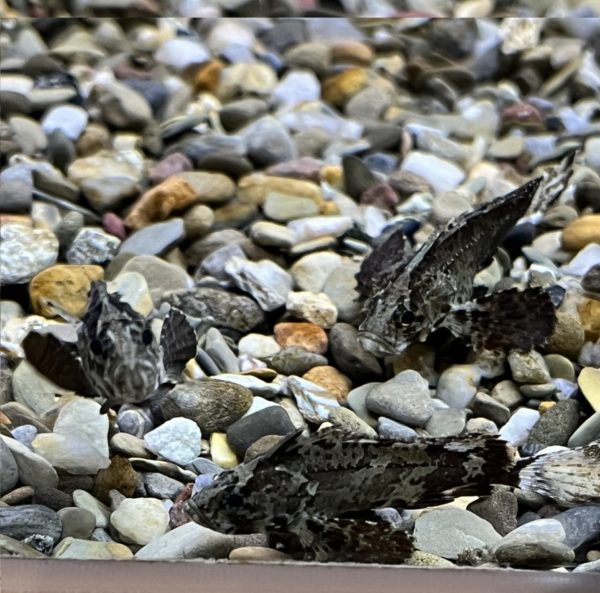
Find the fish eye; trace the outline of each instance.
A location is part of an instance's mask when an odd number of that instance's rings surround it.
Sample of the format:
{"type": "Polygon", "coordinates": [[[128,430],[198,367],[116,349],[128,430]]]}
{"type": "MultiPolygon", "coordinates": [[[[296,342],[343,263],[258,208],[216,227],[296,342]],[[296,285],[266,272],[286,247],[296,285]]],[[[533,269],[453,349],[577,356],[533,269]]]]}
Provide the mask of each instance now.
{"type": "Polygon", "coordinates": [[[90,348],[93,354],[100,355],[102,354],[102,346],[99,340],[97,339],[93,339],[90,344],[90,348]]]}
{"type": "Polygon", "coordinates": [[[227,505],[230,507],[234,508],[238,508],[242,506],[243,504],[244,499],[243,498],[240,494],[236,493],[231,493],[227,498],[227,505]]]}
{"type": "Polygon", "coordinates": [[[401,319],[401,323],[406,324],[407,324],[411,323],[415,321],[415,314],[411,311],[405,311],[402,315],[401,319]]]}
{"type": "Polygon", "coordinates": [[[142,340],[145,345],[148,345],[152,343],[153,335],[151,330],[147,329],[145,329],[142,334],[142,340]]]}

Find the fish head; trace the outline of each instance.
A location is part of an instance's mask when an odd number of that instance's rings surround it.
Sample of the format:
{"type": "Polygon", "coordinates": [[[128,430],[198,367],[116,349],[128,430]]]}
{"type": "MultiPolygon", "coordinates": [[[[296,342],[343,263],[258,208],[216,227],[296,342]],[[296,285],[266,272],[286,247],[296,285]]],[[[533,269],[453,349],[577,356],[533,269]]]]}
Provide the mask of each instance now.
{"type": "Polygon", "coordinates": [[[159,344],[148,320],[138,313],[117,294],[108,293],[105,282],[95,282],[91,289],[90,303],[78,331],[78,350],[84,370],[97,393],[112,403],[133,403],[145,400],[156,390],[160,382],[161,370],[161,353],[159,344]]]}
{"type": "Polygon", "coordinates": [[[358,329],[358,339],[362,347],[376,356],[380,357],[402,353],[410,344],[421,339],[423,335],[428,333],[429,325],[424,314],[411,305],[408,292],[393,298],[389,295],[383,295],[377,294],[370,298],[366,307],[367,314],[358,329]]]}

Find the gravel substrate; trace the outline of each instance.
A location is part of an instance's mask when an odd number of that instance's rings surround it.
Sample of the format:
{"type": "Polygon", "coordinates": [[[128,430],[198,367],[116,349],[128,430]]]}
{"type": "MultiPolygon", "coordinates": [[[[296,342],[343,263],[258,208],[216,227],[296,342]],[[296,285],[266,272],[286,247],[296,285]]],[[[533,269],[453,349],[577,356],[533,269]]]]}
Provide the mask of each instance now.
{"type": "MultiPolygon", "coordinates": [[[[0,221],[1,342],[0,346],[0,553],[20,557],[282,560],[263,534],[223,535],[189,521],[183,504],[216,474],[264,452],[296,428],[311,432],[329,424],[355,436],[412,441],[424,436],[450,437],[479,432],[499,435],[526,456],[551,447],[576,447],[600,438],[600,18],[437,20],[423,17],[393,21],[335,19],[147,19],[154,14],[204,16],[262,14],[251,2],[155,2],[130,18],[2,19],[0,35],[0,221]],[[565,289],[554,333],[545,346],[529,352],[475,353],[462,344],[420,343],[384,360],[362,349],[356,335],[361,312],[354,276],[379,236],[392,225],[402,224],[416,246],[457,215],[517,187],[579,146],[570,185],[550,209],[517,224],[474,283],[485,291],[558,284],[565,289]],[[86,311],[91,282],[103,280],[141,315],[153,315],[167,303],[181,309],[197,325],[199,354],[187,364],[183,380],[156,407],[124,403],[101,415],[99,402],[53,383],[25,360],[21,342],[30,330],[60,324],[65,338],[86,311]]],[[[463,498],[434,509],[400,512],[417,550],[408,562],[419,566],[484,565],[600,572],[600,506],[591,504],[565,509],[539,496],[499,487],[490,496],[463,498]]],[[[554,15],[548,2],[400,2],[380,0],[375,17],[406,10],[445,16],[491,16],[494,10],[522,16],[554,15]]],[[[5,2],[0,6],[8,15],[63,16],[80,4],[5,2]]],[[[565,3],[559,17],[600,15],[599,2],[565,3]]],[[[372,14],[352,1],[322,9],[372,14]]],[[[282,3],[285,10],[313,10],[318,2],[282,3]]]]}

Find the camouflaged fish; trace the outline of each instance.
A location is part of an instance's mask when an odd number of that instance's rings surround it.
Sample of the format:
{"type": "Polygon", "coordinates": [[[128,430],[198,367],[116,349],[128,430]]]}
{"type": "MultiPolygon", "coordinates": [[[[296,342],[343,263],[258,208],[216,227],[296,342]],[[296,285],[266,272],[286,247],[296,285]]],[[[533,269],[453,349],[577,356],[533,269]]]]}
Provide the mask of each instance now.
{"type": "Polygon", "coordinates": [[[492,436],[476,435],[405,443],[389,440],[355,439],[330,429],[305,437],[299,432],[292,433],[263,455],[217,475],[212,483],[195,494],[187,503],[186,511],[195,522],[223,533],[267,533],[272,544],[299,558],[321,561],[350,561],[400,563],[412,553],[413,547],[407,533],[382,519],[372,510],[382,508],[413,509],[445,503],[457,496],[478,496],[488,494],[493,484],[504,484],[541,494],[564,505],[600,502],[600,442],[574,449],[564,450],[516,461],[516,453],[504,441],[492,436]]]}
{"type": "Polygon", "coordinates": [[[567,185],[575,152],[571,152],[560,165],[545,176],[534,179],[508,194],[495,199],[459,216],[431,235],[415,254],[408,253],[408,245],[400,229],[388,236],[363,262],[357,275],[358,291],[363,301],[364,318],[359,327],[359,340],[365,349],[379,356],[401,353],[411,343],[424,340],[437,328],[446,327],[456,336],[469,340],[475,349],[495,349],[516,348],[526,350],[544,343],[555,327],[555,310],[551,293],[539,288],[513,289],[492,293],[473,301],[474,277],[490,259],[505,236],[518,220],[533,209],[543,210],[553,203],[567,185]]]}
{"type": "Polygon", "coordinates": [[[49,326],[49,332],[30,332],[22,344],[28,361],[60,386],[74,390],[83,395],[88,395],[105,398],[104,412],[110,406],[125,403],[138,403],[148,399],[162,386],[173,384],[180,380],[185,364],[196,355],[196,336],[185,315],[176,309],[171,309],[163,323],[158,341],[151,327],[151,319],[146,318],[137,312],[117,294],[109,294],[105,282],[92,283],[88,309],[77,329],[75,338],[70,341],[62,339],[51,333],[55,326],[49,326]]]}

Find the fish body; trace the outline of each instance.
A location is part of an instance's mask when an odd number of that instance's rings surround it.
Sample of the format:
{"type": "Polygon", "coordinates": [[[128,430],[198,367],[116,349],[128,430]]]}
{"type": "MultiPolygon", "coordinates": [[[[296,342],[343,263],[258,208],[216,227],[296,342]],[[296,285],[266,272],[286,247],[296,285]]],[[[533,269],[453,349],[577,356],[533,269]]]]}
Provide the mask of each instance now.
{"type": "Polygon", "coordinates": [[[306,437],[294,432],[265,454],[217,475],[213,483],[199,491],[187,502],[186,511],[197,523],[224,533],[267,533],[270,537],[301,557],[324,560],[356,558],[356,547],[360,540],[363,551],[369,549],[374,562],[400,562],[412,549],[406,534],[384,522],[376,520],[371,510],[386,507],[413,509],[448,502],[457,496],[489,494],[492,484],[506,484],[541,493],[565,504],[600,501],[600,448],[598,444],[517,461],[515,452],[503,441],[494,437],[479,435],[442,439],[426,439],[412,443],[392,441],[349,438],[336,431],[326,430],[306,437]]]}

